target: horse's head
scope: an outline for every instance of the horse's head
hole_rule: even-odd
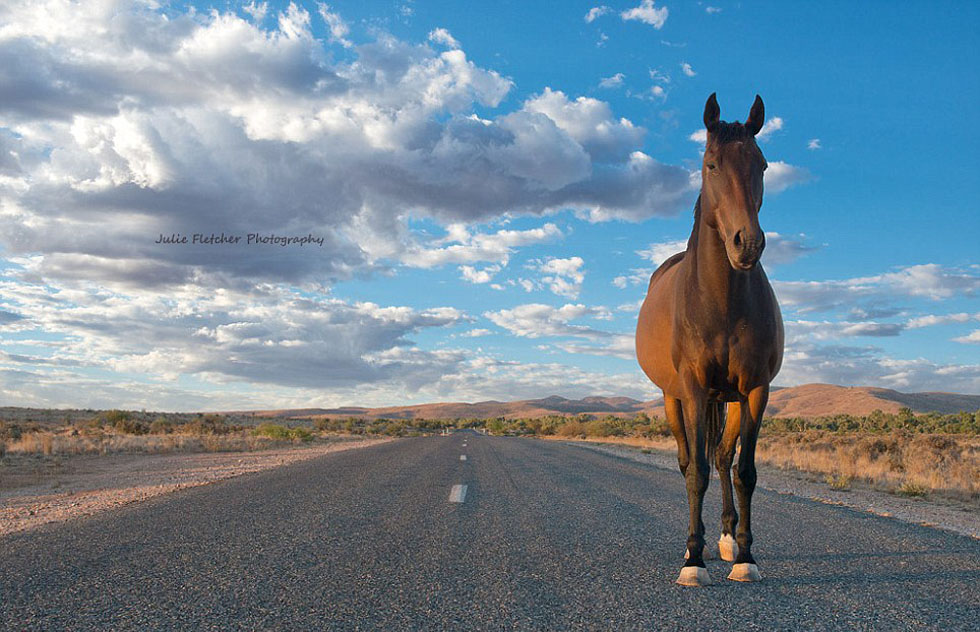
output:
[[[768,165],[754,138],[764,123],[764,104],[757,94],[748,118],[744,124],[719,121],[720,109],[714,92],[708,99],[704,111],[704,123],[707,129],[707,140],[702,169],[701,211],[709,226],[716,229],[724,242],[730,264],[737,270],[750,270],[757,264],[765,246],[765,237],[758,220],[758,215],[763,199],[763,173]]]

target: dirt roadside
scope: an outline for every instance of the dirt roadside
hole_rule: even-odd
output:
[[[6,485],[0,488],[0,536],[32,529],[44,524],[67,521],[79,517],[93,515],[125,504],[142,501],[158,495],[314,458],[330,453],[377,445],[394,439],[338,439],[304,445],[245,452],[182,453],[157,455],[127,454],[67,457],[53,464],[49,461],[44,471],[24,472],[25,464],[0,470],[0,476],[20,480],[16,486]],[[24,485],[24,477],[34,476],[34,484]]]
[[[794,470],[786,470],[760,464],[758,487],[782,494],[788,494],[830,504],[837,504],[914,524],[937,528],[980,539],[980,514],[971,504],[938,498],[903,497],[856,484],[849,490],[834,490],[816,474]],[[618,444],[606,441],[572,440],[554,439],[672,471],[678,472],[678,485],[682,484],[677,467],[676,448],[666,444],[662,447],[640,446],[626,443]],[[717,481],[717,473],[713,472],[712,477]]]

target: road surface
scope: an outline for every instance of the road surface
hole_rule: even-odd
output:
[[[574,445],[458,432],[450,436],[410,439],[338,454],[172,494],[89,518],[0,539],[0,629],[221,630],[225,629],[418,630],[976,630],[980,619],[980,542],[969,538],[763,490],[756,492],[755,554],[765,580],[757,585],[726,581],[730,564],[716,560],[707,562],[715,586],[683,589],[673,583],[682,562],[688,520],[681,475]],[[714,479],[706,506],[710,540],[716,539],[720,498]]]

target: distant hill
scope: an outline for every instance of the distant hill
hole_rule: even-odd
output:
[[[557,414],[632,415],[642,412],[662,417],[664,413],[662,399],[641,401],[626,397],[589,397],[575,400],[557,396],[544,398],[509,402],[491,401],[472,403],[437,403],[395,407],[367,408],[354,406],[330,409],[311,408],[307,409],[253,411],[255,415],[289,418],[339,418],[354,417],[372,419],[382,418],[397,419],[494,418],[531,418]],[[918,413],[927,412],[951,413],[980,410],[980,396],[938,392],[922,393],[903,393],[888,389],[872,387],[846,387],[827,384],[808,384],[795,387],[775,389],[771,394],[766,415],[776,417],[813,417],[836,414],[866,415],[877,409],[887,412],[897,412],[904,406]]]

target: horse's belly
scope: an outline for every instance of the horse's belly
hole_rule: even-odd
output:
[[[669,270],[651,287],[639,313],[636,334],[636,351],[639,364],[649,379],[667,393],[672,393],[677,376],[671,353],[671,347],[673,339],[673,314],[670,308],[672,303],[669,294],[673,287],[672,279],[676,268]]]

